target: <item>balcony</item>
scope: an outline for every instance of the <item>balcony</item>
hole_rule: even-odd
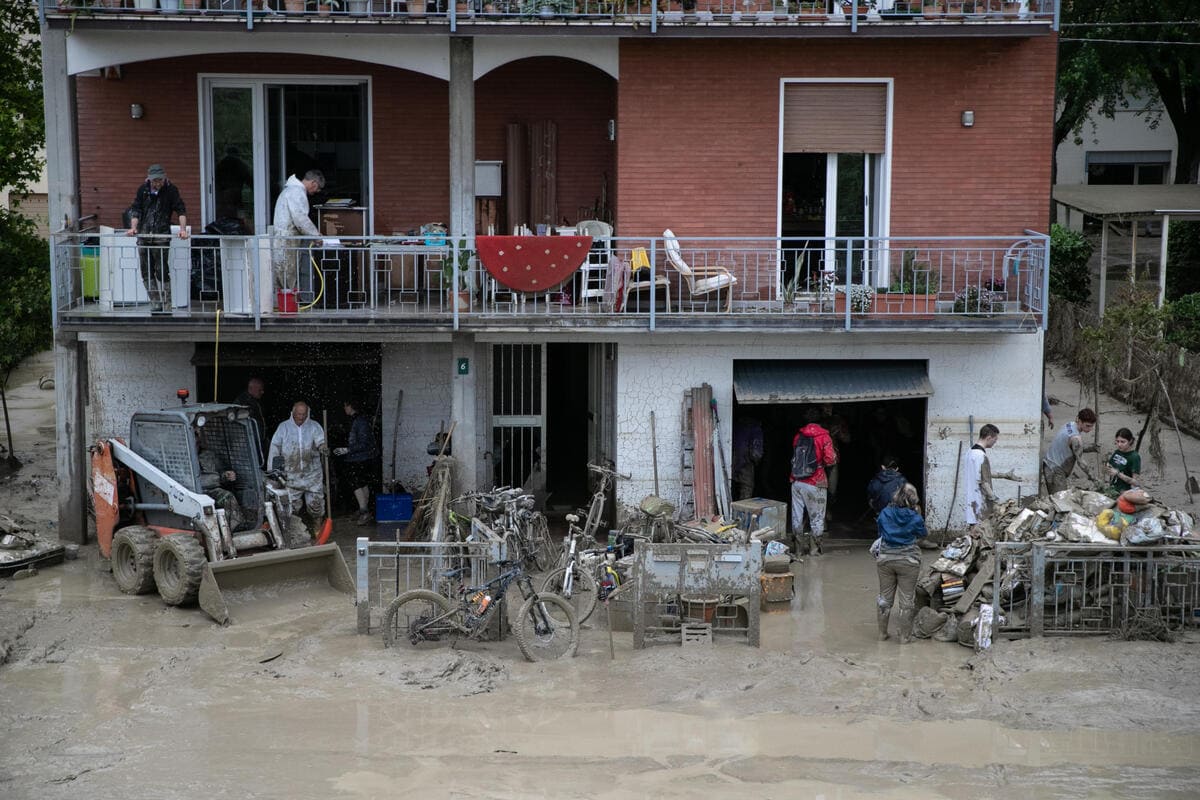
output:
[[[942,35],[1029,35],[1029,23],[1053,24],[1058,0],[879,0],[854,4],[840,0],[468,0],[338,0],[329,4],[313,0],[41,0],[46,16],[123,27],[133,23],[178,30],[178,25],[232,23],[252,27],[263,25],[337,25],[340,33],[357,26],[377,32],[380,26],[410,26],[420,30],[469,28],[473,35],[519,30],[522,36],[540,30],[557,33],[568,26],[572,33],[612,33],[614,26],[621,28],[621,35],[688,35],[787,36],[808,35],[841,36],[850,33],[878,36]]]
[[[1048,237],[1031,233],[1025,237],[889,238],[616,237],[603,240],[532,237],[523,241],[532,262],[566,241],[583,248],[577,269],[569,264],[541,289],[515,288],[511,273],[541,266],[496,262],[497,240],[367,237],[352,240],[284,239],[268,236],[175,236],[141,240],[105,230],[53,235],[55,325],[80,330],[113,328],[170,329],[220,326],[257,330],[296,327],[386,328],[416,331],[593,328],[644,330],[821,330],[898,329],[1036,331],[1045,325]],[[170,272],[167,312],[153,313],[148,287],[156,291]],[[283,295],[276,291],[275,282],[292,289]]]

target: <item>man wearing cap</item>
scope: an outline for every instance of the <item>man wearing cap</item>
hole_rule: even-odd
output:
[[[146,181],[140,186],[130,209],[130,227],[127,235],[138,237],[140,267],[153,314],[172,312],[169,254],[172,213],[178,215],[179,237],[183,240],[188,238],[185,206],[175,185],[167,180],[164,168],[159,164],[153,164],[147,170]]]
[[[309,217],[309,206],[308,197],[324,188],[325,182],[323,174],[317,170],[308,170],[302,180],[291,174],[275,203],[273,219],[273,229],[276,237],[285,237],[274,241],[272,251],[272,260],[275,286],[276,290],[294,288],[298,281],[298,253],[304,246],[304,241],[295,237],[300,236],[319,237],[320,233]]]

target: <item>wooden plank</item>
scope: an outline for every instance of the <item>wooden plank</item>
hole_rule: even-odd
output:
[[[955,614],[962,614],[968,611],[984,586],[993,581],[994,565],[994,557],[990,552],[979,564],[978,572],[971,583],[952,609]]]

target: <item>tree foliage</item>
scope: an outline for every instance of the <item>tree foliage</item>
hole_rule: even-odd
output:
[[[1169,305],[1170,320],[1166,328],[1166,340],[1171,343],[1193,352],[1200,353],[1200,293],[1194,293],[1179,298]]]
[[[1089,302],[1091,280],[1089,262],[1093,249],[1092,245],[1082,234],[1054,223],[1051,227],[1050,273],[1049,286],[1051,294],[1056,295],[1072,303],[1085,303]]]
[[[1195,46],[1200,18],[1200,4],[1192,0],[1156,0],[1152,2],[1114,2],[1110,0],[1064,0],[1062,7],[1065,40],[1061,44],[1058,80],[1059,115],[1055,125],[1056,146],[1085,123],[1089,109],[1095,104],[1100,112],[1110,117],[1126,93],[1157,96],[1174,127],[1179,142],[1175,183],[1195,183],[1200,169],[1200,48]],[[1152,128],[1159,120],[1150,115],[1146,122]]]
[[[4,287],[0,294],[0,387],[6,382],[9,374],[24,358],[47,348],[52,342],[49,266],[49,250],[46,242],[37,236],[33,224],[19,215],[0,209],[0,287]]]
[[[0,187],[7,187],[22,195],[40,175],[43,163],[37,155],[45,140],[39,24],[34,0],[3,0],[0,4]]]

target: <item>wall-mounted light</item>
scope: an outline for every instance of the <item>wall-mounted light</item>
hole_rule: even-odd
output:
[[[615,120],[610,118],[607,122],[607,137],[609,141],[615,141],[616,130],[615,127]]]
[[[961,126],[968,128],[973,127],[975,119],[974,110],[964,110],[961,115]]]
[[[144,109],[142,105],[138,103],[133,103],[130,107],[130,115],[133,120],[142,119],[144,115]]]

